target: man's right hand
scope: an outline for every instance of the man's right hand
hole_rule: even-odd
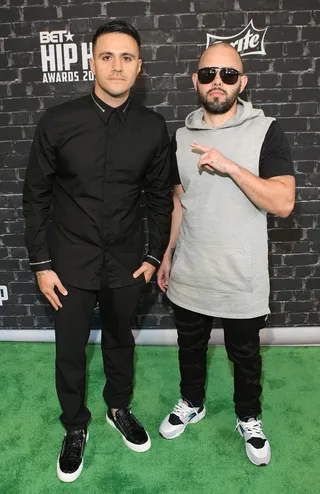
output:
[[[164,256],[163,260],[157,274],[157,281],[158,285],[160,288],[164,293],[167,291],[169,280],[171,269],[172,264],[171,259],[172,258],[168,256]]]
[[[62,305],[54,289],[56,287],[62,295],[66,296],[68,293],[64,286],[62,284],[59,278],[56,273],[52,270],[43,273],[40,271],[38,272],[37,279],[40,290],[45,296],[56,311],[63,306]]]

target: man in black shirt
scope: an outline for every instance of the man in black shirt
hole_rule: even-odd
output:
[[[31,269],[35,271],[40,289],[55,309],[56,351],[56,387],[62,410],[61,420],[66,430],[57,467],[58,475],[61,481],[72,482],[80,475],[83,464],[83,450],[88,437],[87,425],[91,415],[85,403],[86,361],[85,348],[89,335],[89,320],[97,301],[100,307],[104,369],[107,380],[103,393],[108,409],[106,417],[108,423],[119,430],[127,446],[137,452],[147,451],[151,445],[149,435],[128,408],[133,386],[134,341],[129,320],[136,310],[141,292],[159,265],[169,239],[172,207],[169,140],[164,119],[145,107],[135,104],[130,97],[130,90],[141,68],[139,34],[132,26],[122,21],[113,21],[98,28],[93,40],[93,56],[91,68],[96,78],[95,87],[91,94],[49,109],[45,112],[36,129],[25,180],[23,202],[26,225],[26,242],[29,253]],[[140,203],[142,189],[145,193],[149,231],[149,247],[145,252]],[[52,205],[52,221],[49,225],[49,212]]]

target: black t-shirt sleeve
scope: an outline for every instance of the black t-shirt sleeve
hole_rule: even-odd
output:
[[[266,179],[277,176],[289,175],[294,176],[294,170],[289,145],[285,135],[280,125],[277,121],[273,121],[268,130],[261,148],[259,164],[259,176]]]
[[[181,184],[181,182],[178,167],[176,155],[177,147],[176,137],[176,133],[172,136],[171,143],[171,174],[172,186],[179,185]]]

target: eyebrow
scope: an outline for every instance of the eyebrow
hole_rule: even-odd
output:
[[[130,56],[134,58],[138,58],[137,57],[135,54],[128,52],[118,52],[104,51],[99,54],[99,58],[100,57],[107,55],[110,55],[119,54],[123,56]]]

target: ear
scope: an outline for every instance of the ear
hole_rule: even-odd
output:
[[[197,91],[198,76],[197,73],[195,73],[192,75],[192,79],[193,85],[195,90]]]
[[[94,75],[95,75],[95,66],[94,59],[92,58],[89,59],[90,67],[90,68]]]
[[[142,65],[142,59],[139,59],[138,62],[137,76],[141,71]]]
[[[242,75],[241,77],[240,86],[240,93],[244,90],[247,85],[248,81],[248,77],[246,75]]]

